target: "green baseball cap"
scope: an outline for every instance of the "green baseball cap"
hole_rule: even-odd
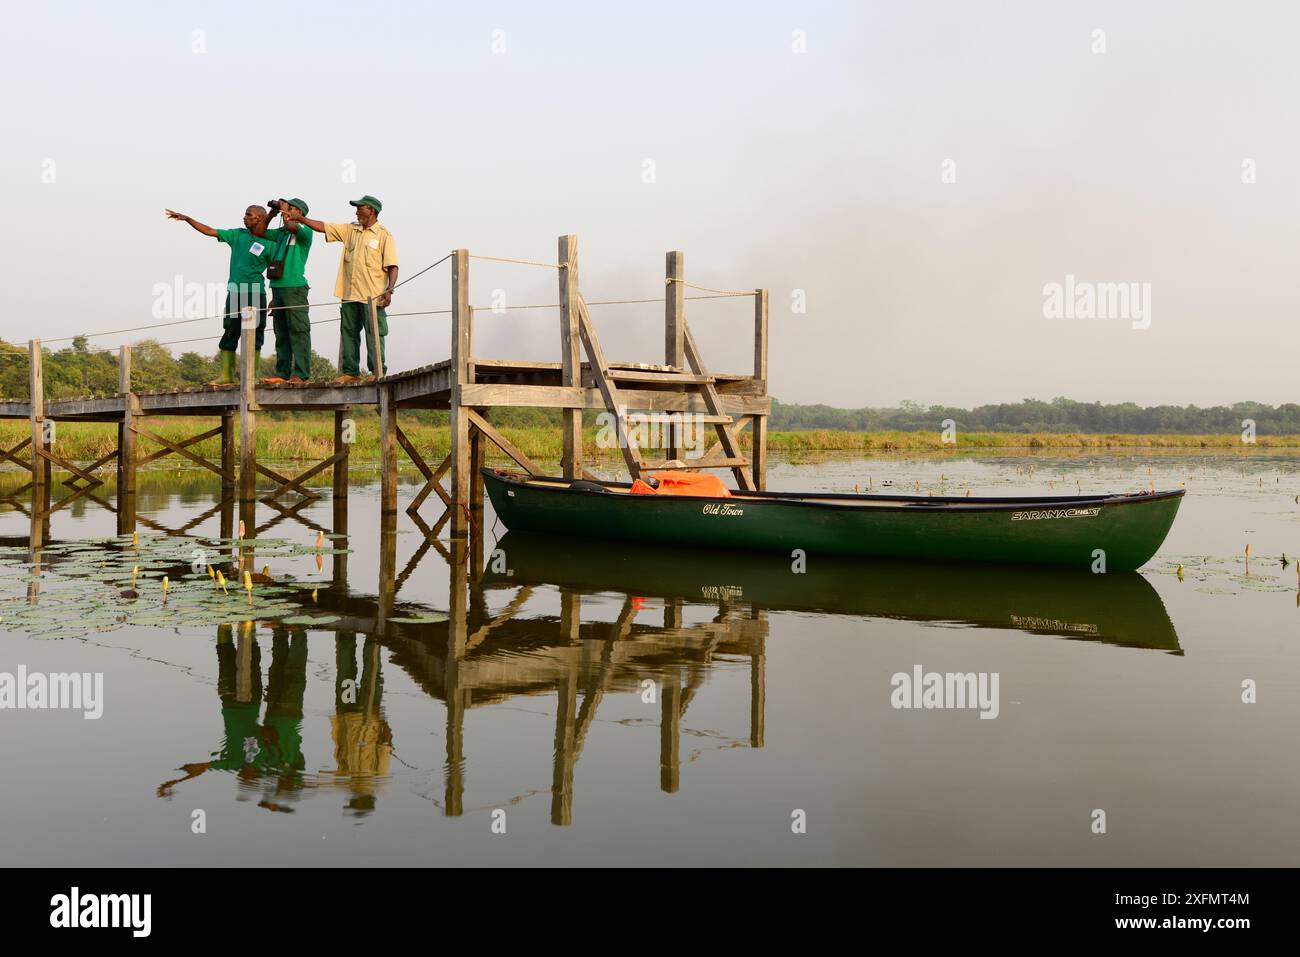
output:
[[[295,207],[302,212],[303,215],[307,215],[309,212],[308,204],[303,200],[299,198],[293,198],[288,201],[291,206]]]
[[[358,200],[350,201],[350,205],[356,207],[364,205],[369,206],[374,209],[377,213],[382,211],[382,205],[380,201],[373,196],[369,195],[364,195]]]

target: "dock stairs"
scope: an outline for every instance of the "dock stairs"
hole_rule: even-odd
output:
[[[596,334],[585,302],[580,293],[575,296],[580,336],[591,374],[609,412],[615,419],[619,446],[632,478],[640,478],[644,472],[680,469],[730,468],[741,490],[753,491],[756,487],[749,468],[749,461],[742,453],[735,420],[725,412],[715,381],[706,368],[692,333],[683,318],[681,324],[683,353],[690,370],[676,366],[660,366],[650,369],[639,366],[607,362]],[[716,429],[717,443],[700,458],[647,460],[638,446],[626,403],[620,395],[619,383],[627,383],[641,389],[653,389],[699,396],[706,410],[702,415],[691,413],[694,420]],[[671,414],[637,415],[640,421],[672,422],[675,417]],[[713,454],[720,447],[721,455]]]

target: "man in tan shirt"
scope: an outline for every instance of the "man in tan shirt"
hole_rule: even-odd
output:
[[[341,300],[341,357],[339,383],[354,383],[360,381],[360,341],[362,330],[366,330],[367,363],[372,377],[377,373],[384,355],[383,342],[387,334],[386,310],[397,282],[398,266],[396,243],[392,235],[377,221],[383,205],[374,196],[367,195],[349,203],[356,208],[357,221],[349,224],[332,223],[300,217],[298,221],[325,236],[327,242],[344,243],[334,294]],[[376,300],[380,342],[375,344],[369,332],[368,298]]]

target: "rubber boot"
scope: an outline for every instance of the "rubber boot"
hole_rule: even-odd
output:
[[[218,379],[209,384],[217,387],[232,386],[237,384],[236,372],[237,360],[237,352],[222,350],[219,352],[220,364],[220,373]]]

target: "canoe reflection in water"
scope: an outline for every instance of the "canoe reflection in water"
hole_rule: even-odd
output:
[[[1140,573],[1091,574],[1047,566],[1017,566],[860,559],[808,559],[797,572],[791,559],[781,555],[619,546],[595,541],[575,543],[520,533],[507,533],[497,544],[509,572],[493,572],[502,562],[489,562],[485,583],[548,583],[584,591],[610,591],[707,603],[747,604],[773,611],[807,611],[1005,629],[1181,653],[1178,637],[1159,596]]]
[[[428,540],[405,570],[397,574],[391,552],[381,553],[380,595],[358,596],[347,588],[346,567],[340,560],[332,586],[319,593],[319,610],[336,617],[336,623],[310,626],[313,632],[336,631],[335,708],[329,717],[335,767],[309,774],[301,743],[307,640],[301,629],[272,628],[272,658],[264,692],[254,626],[222,626],[217,643],[224,744],[207,762],[183,765],[184,775],[161,785],[159,795],[170,796],[182,783],[214,769],[234,773],[241,793],[269,810],[288,810],[305,795],[343,791],[348,812],[366,814],[391,778],[394,733],[382,708],[381,665],[400,668],[423,693],[446,704],[443,794],[433,802],[447,816],[463,815],[467,760],[466,715],[524,696],[556,697],[550,821],[561,826],[572,821],[575,770],[604,698],[619,694],[641,694],[653,682],[659,707],[659,788],[672,794],[682,786],[680,744],[689,707],[718,668],[748,662],[750,702],[746,733],[717,732],[736,746],[764,747],[769,613],[792,612],[908,620],[955,627],[986,628],[1182,653],[1172,624],[1156,591],[1137,573],[1095,575],[1048,568],[844,559],[813,561],[799,573],[782,554],[745,554],[638,547],[508,533],[495,543]],[[396,601],[396,593],[420,560],[437,561],[436,551],[446,559],[450,590],[446,612]],[[540,782],[520,780],[519,795],[536,793]],[[365,636],[358,681],[357,635]],[[408,732],[413,738],[429,734],[423,725]]]

